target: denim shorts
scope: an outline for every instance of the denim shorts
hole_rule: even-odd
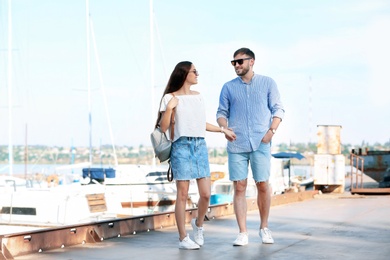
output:
[[[210,177],[210,170],[208,156],[208,152],[205,140],[203,137],[181,137],[173,143],[171,150],[171,157],[170,157],[173,176],[175,180],[186,180],[197,179],[206,177]]]
[[[248,168],[249,162],[251,167],[253,178],[256,182],[261,182],[268,181],[270,176],[271,152],[271,147],[270,143],[261,143],[258,150],[250,152],[238,153],[228,153],[229,180],[234,181],[244,180],[248,178]]]

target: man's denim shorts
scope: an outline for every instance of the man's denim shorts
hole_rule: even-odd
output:
[[[261,143],[258,150],[250,152],[238,153],[228,153],[229,180],[233,181],[237,181],[244,180],[248,178],[248,166],[250,162],[253,179],[257,182],[261,182],[268,181],[270,176],[271,150],[270,143]]]
[[[175,180],[186,180],[197,179],[201,178],[210,177],[210,171],[207,146],[204,137],[181,137],[173,143],[171,151],[171,163],[173,175]]]

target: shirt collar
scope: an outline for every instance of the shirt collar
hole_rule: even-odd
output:
[[[250,81],[247,83],[244,81],[243,81],[241,77],[238,77],[241,82],[241,83],[249,85],[251,84],[253,80],[256,76],[256,75],[253,71],[253,75]]]

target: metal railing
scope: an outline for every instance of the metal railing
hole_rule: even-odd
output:
[[[364,164],[364,158],[357,155],[353,153],[350,153],[351,176],[351,190],[355,188],[355,189],[359,188],[363,188],[363,184]],[[355,176],[355,182],[354,179],[354,174]],[[359,179],[360,176],[360,181]]]

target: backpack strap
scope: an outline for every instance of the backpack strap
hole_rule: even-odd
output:
[[[175,119],[175,115],[176,109],[175,107],[172,111],[171,115],[170,126],[170,139],[172,143],[174,136],[174,131]],[[176,96],[172,93],[170,93],[173,95],[174,98]]]

